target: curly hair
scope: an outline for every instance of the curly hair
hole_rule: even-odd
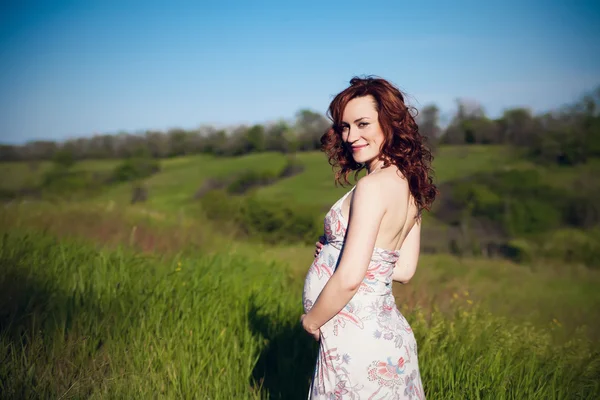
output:
[[[336,170],[335,175],[336,184],[349,184],[348,177],[351,171],[355,171],[355,179],[360,171],[365,168],[364,164],[357,163],[352,156],[351,149],[342,141],[342,118],[344,110],[349,101],[357,97],[372,96],[375,100],[379,123],[384,134],[384,138],[380,155],[384,162],[383,167],[387,167],[392,164],[396,165],[406,178],[409,184],[410,191],[414,198],[420,214],[423,209],[429,210],[438,192],[433,182],[431,163],[433,159],[431,152],[426,145],[426,138],[419,133],[418,126],[411,112],[415,108],[410,108],[405,104],[404,97],[401,91],[389,82],[381,78],[369,76],[365,78],[353,77],[350,81],[350,86],[334,97],[328,109],[327,115],[332,122],[331,126],[321,138],[321,149],[327,154],[329,163]]]

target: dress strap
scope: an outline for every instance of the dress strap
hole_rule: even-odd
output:
[[[344,198],[348,196],[349,194],[353,192],[356,187],[356,185],[354,185],[344,196]]]
[[[345,198],[353,192],[356,187],[356,185],[354,185],[346,194],[344,197]]]
[[[336,202],[336,206],[337,206],[339,210],[341,210],[342,204],[345,199],[349,196],[356,187],[356,185],[355,185],[347,192]]]

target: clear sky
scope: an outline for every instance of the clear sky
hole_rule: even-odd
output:
[[[0,143],[20,143],[35,139],[61,140],[100,133],[133,132],[146,129],[193,128],[203,124],[228,125],[240,123],[259,123],[281,118],[291,119],[301,107],[324,113],[332,96],[347,86],[352,75],[373,74],[387,78],[409,94],[413,105],[422,106],[435,101],[444,113],[452,113],[456,97],[478,99],[490,116],[497,116],[507,107],[525,105],[536,111],[547,110],[575,100],[578,96],[600,84],[600,4],[596,1],[494,1],[399,1],[282,1],[166,1],[58,0],[54,1],[4,0],[0,2]]]

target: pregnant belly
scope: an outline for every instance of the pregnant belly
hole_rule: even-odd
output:
[[[303,304],[305,312],[309,311],[327,282],[333,274],[339,257],[339,250],[335,249],[334,247],[325,245],[310,267],[305,278],[303,294]]]

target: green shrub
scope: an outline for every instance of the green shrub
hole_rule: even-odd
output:
[[[532,198],[516,198],[507,202],[504,226],[506,230],[509,234],[514,236],[539,233],[561,227],[562,217],[560,210],[544,201],[540,199]]]
[[[520,262],[532,260],[536,252],[531,241],[541,240],[540,246],[544,249],[539,251],[538,257],[545,257],[570,262],[579,262],[594,267],[600,264],[599,239],[588,232],[572,228],[589,229],[600,226],[600,194],[592,179],[583,179],[583,184],[574,182],[575,190],[567,190],[545,185],[537,169],[501,171],[473,176],[468,180],[448,183],[446,191],[450,196],[442,199],[443,203],[436,211],[438,217],[447,223],[458,224],[481,225],[490,231],[497,230],[510,239],[501,241],[502,254],[509,258]],[[479,231],[473,239],[476,246],[486,242]],[[515,238],[528,238],[520,241]]]
[[[98,192],[102,187],[96,176],[90,172],[86,171],[79,171],[70,169],[63,167],[57,166],[44,174],[41,185],[41,190],[46,197],[52,197],[56,196],[65,197],[74,197],[82,195],[87,195]]]
[[[581,263],[596,269],[600,269],[600,230],[586,231],[566,228],[554,231],[542,236],[540,248],[543,256],[555,260],[560,260],[566,263]]]
[[[258,197],[251,193],[243,197],[238,195],[246,193],[258,186],[263,186],[298,173],[303,170],[303,166],[293,158],[289,157],[284,167],[279,172],[249,170],[238,175],[224,185],[216,185],[210,181],[206,182],[194,197],[199,199],[206,216],[214,220],[226,222],[232,222],[238,226],[243,233],[249,237],[270,243],[300,242],[311,243],[322,233],[322,222],[320,210],[307,206],[286,202],[274,201]],[[220,190],[220,186],[225,186],[225,190]]]
[[[274,182],[278,179],[278,175],[276,172],[268,171],[260,171],[250,170],[242,173],[233,180],[227,187],[227,191],[232,194],[242,194],[254,187],[267,185]]]
[[[585,189],[576,188],[576,189],[571,197],[570,201],[566,202],[562,208],[565,223],[571,226],[585,228],[589,228],[600,225],[600,187]]]
[[[208,218],[219,221],[235,221],[239,219],[240,209],[240,199],[238,199],[228,195],[223,190],[211,190],[203,195],[200,200],[203,210]]]
[[[310,207],[295,205],[288,202],[284,203],[260,199],[254,196],[250,196],[243,201],[239,216],[239,221],[242,227],[251,235],[258,235],[264,240],[271,243],[284,242],[302,242],[309,243],[321,234],[322,228],[318,222],[317,213]]]
[[[19,194],[17,190],[6,189],[4,188],[0,188],[0,201],[9,201],[17,198]]]
[[[504,254],[509,258],[517,262],[521,263],[525,263],[530,262],[534,259],[535,255],[535,247],[529,242],[523,239],[510,239],[506,245]]]
[[[227,186],[227,191],[232,194],[243,194],[255,187],[264,186],[274,183],[278,180],[292,176],[302,172],[304,168],[303,165],[293,158],[292,157],[288,157],[286,164],[279,172],[269,171],[258,171],[252,170],[246,171],[235,177],[233,179]]]
[[[226,222],[233,222],[249,237],[270,243],[302,242],[311,244],[322,232],[322,222],[319,218],[319,212],[311,207],[267,200],[251,195],[244,197],[232,196],[221,190],[213,190],[204,195],[200,200],[203,210],[208,217],[214,220]]]
[[[68,169],[72,167],[75,163],[75,159],[72,151],[68,149],[60,149],[53,155],[52,159],[56,167]]]
[[[145,157],[139,157],[135,158],[130,158],[125,160],[114,169],[111,179],[112,182],[126,182],[133,181],[145,178],[154,174],[160,170],[160,166],[157,160]]]
[[[504,203],[502,199],[499,195],[483,184],[466,182],[459,182],[453,189],[453,194],[457,202],[464,205],[466,209],[476,216],[483,216],[495,221],[502,221],[502,217],[504,209]]]
[[[570,192],[545,185],[536,170],[512,170],[474,176],[470,180],[460,181],[451,185],[452,201],[456,204],[461,204],[468,213],[474,217],[485,218],[498,223],[506,234],[514,236],[541,233],[554,229],[569,223],[579,224],[582,219],[589,220],[595,218],[595,203],[591,198],[586,202],[574,197]]]

